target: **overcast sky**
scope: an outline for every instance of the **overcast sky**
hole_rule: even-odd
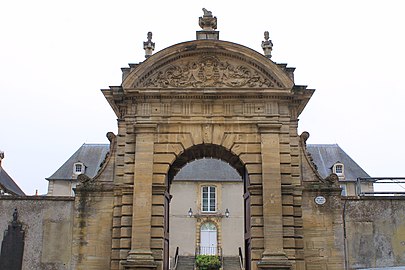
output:
[[[308,131],[311,135],[308,143],[338,143],[370,176],[405,176],[404,156],[405,148],[404,142],[405,88],[403,83],[405,58],[404,13],[403,1],[397,0],[374,1],[370,0],[342,1],[258,1],[135,1],[22,0],[0,2],[0,149],[6,152],[3,167],[27,194],[34,194],[36,189],[42,194],[47,192],[47,178],[51,175],[84,143],[108,143],[105,134],[109,131],[117,132],[116,117],[99,90],[121,83],[121,67],[144,60],[143,42],[148,31],[152,31],[156,48],[155,52],[177,43],[194,39],[203,7],[211,10],[218,19],[220,39],[242,44],[260,52],[264,31],[268,30],[274,45],[272,61],[296,67],[296,84],[307,85],[316,91],[300,118],[299,132]]]

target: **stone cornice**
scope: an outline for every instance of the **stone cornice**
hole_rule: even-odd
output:
[[[157,124],[155,123],[135,123],[134,128],[134,132],[137,134],[145,133],[146,134],[151,134],[155,133],[157,128]]]
[[[183,100],[187,99],[192,100],[202,100],[206,99],[210,100],[219,99],[245,99],[263,99],[286,100],[293,100],[294,96],[288,93],[283,92],[279,92],[278,94],[273,91],[266,92],[264,91],[259,91],[256,93],[251,93],[253,94],[246,93],[246,89],[232,92],[231,91],[227,92],[212,90],[204,90],[200,91],[196,90],[180,91],[163,91],[156,89],[156,93],[150,94],[154,91],[144,89],[143,91],[138,89],[135,89],[128,92],[128,94],[124,97],[120,98],[120,100],[125,101],[138,101],[156,99],[179,100]]]
[[[259,131],[259,133],[263,134],[276,133],[280,133],[280,132],[282,125],[281,123],[277,122],[270,122],[266,123],[259,123],[257,124]]]

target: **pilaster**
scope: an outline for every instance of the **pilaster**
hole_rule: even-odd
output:
[[[281,178],[280,138],[281,123],[272,123],[258,124],[259,132],[261,136],[262,171],[263,204],[264,246],[264,250],[261,261],[256,265],[261,269],[291,269],[292,264],[289,262],[283,247],[283,216],[282,201]]]
[[[131,249],[126,260],[123,264],[126,269],[156,269],[157,265],[152,255],[151,247],[152,209],[152,190],[153,168],[154,144],[154,134],[157,126],[153,124],[135,124],[134,129],[136,138],[135,145],[135,159],[134,172],[132,222]]]

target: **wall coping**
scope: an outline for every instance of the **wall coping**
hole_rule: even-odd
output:
[[[32,201],[30,200],[36,201],[34,200],[51,201],[74,201],[75,199],[75,197],[69,196],[0,196],[0,201],[3,200],[21,200],[21,201],[25,200]]]

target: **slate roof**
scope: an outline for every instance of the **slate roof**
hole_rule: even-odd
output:
[[[0,186],[8,193],[9,193],[20,196],[25,196],[25,194],[20,188],[14,181],[7,173],[2,167],[0,163]]]
[[[84,144],[54,173],[55,174],[45,179],[50,180],[70,180],[74,179],[73,174],[73,165],[78,162],[84,163],[85,168],[85,172],[84,174],[91,178],[96,175],[109,150],[109,144]]]
[[[185,165],[172,180],[177,181],[185,181],[189,180],[200,181],[219,181],[223,182],[230,181],[242,181],[241,177],[234,168],[227,163],[221,160],[208,158],[203,158],[191,162]]]
[[[353,181],[360,177],[370,177],[357,163],[336,144],[307,144],[307,150],[311,155],[319,173],[324,178],[328,176],[332,173],[332,168],[335,163],[339,162],[344,165],[344,175],[346,181]]]
[[[307,144],[307,150],[311,155],[320,175],[327,178],[332,172],[332,168],[335,163],[340,162],[344,164],[344,173],[346,181],[355,180],[359,177],[370,177],[367,173],[348,155],[336,144]],[[180,170],[178,174],[174,177],[174,181],[185,181],[189,180],[204,181],[242,181],[241,177],[234,168],[227,163],[217,159],[205,158],[190,162]],[[91,178],[96,175],[109,150],[109,144],[83,144],[54,174],[46,180],[73,180],[73,164],[77,162],[81,162],[86,166],[85,174]]]

